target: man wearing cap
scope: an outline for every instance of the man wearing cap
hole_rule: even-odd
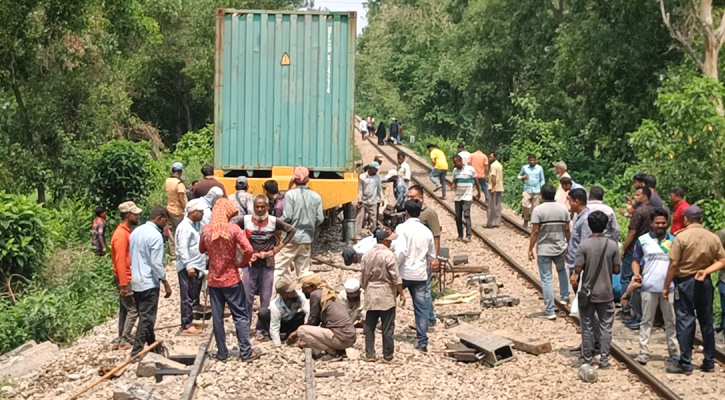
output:
[[[293,261],[297,276],[309,270],[311,251],[311,244],[314,240],[316,228],[324,221],[321,196],[307,187],[309,179],[309,172],[307,168],[299,166],[295,168],[292,180],[296,187],[286,192],[282,220],[293,226],[297,230],[291,242],[282,249],[277,256],[275,270],[275,280],[280,275],[288,272]]]
[[[167,226],[169,231],[169,249],[172,263],[176,262],[177,252],[176,254],[175,233],[177,227],[184,217],[184,211],[187,201],[186,190],[186,186],[181,180],[183,169],[182,163],[178,162],[174,162],[171,166],[171,176],[165,180],[165,186],[167,201],[167,210],[169,214],[169,218]]]
[[[268,308],[271,300],[274,280],[275,262],[275,255],[292,240],[296,232],[294,227],[273,216],[269,215],[267,198],[263,195],[258,195],[253,202],[253,215],[245,215],[241,222],[245,234],[253,248],[252,258],[249,267],[245,268],[242,277],[242,282],[245,289],[247,309],[251,322],[251,315],[255,295],[260,295],[260,308]],[[268,331],[262,328],[262,324],[258,318],[256,330],[258,336]],[[284,232],[285,236],[283,241],[276,246],[276,236],[277,232]]]
[[[127,201],[118,206],[121,219],[110,240],[111,256],[114,274],[114,282],[119,292],[119,312],[118,337],[113,341],[119,350],[127,350],[133,346],[133,338],[131,334],[138,318],[138,314],[131,287],[131,259],[129,249],[130,236],[133,226],[138,225],[139,215],[142,211],[133,201]]]
[[[390,249],[392,241],[398,238],[388,227],[378,227],[375,231],[373,236],[376,242],[375,246],[362,257],[361,285],[365,292],[365,325],[364,329],[366,358],[370,360],[375,360],[375,330],[379,320],[381,322],[383,342],[383,352],[384,360],[391,361],[394,354],[394,341],[393,337],[395,326],[396,294],[400,296],[401,307],[405,307],[406,301],[403,291],[402,280],[398,271],[397,261],[395,255]]]
[[[360,281],[355,278],[348,278],[344,284],[344,290],[339,292],[338,297],[345,306],[345,308],[353,323],[356,328],[361,328],[365,322],[364,299],[363,301],[364,290],[360,288]]]
[[[181,329],[182,334],[194,335],[202,332],[193,325],[193,307],[198,305],[201,288],[201,278],[206,266],[206,258],[199,250],[201,223],[205,206],[201,199],[193,199],[186,204],[186,216],[179,225],[176,230],[177,256],[177,273],[180,287]]]
[[[298,280],[304,294],[310,301],[310,311],[306,324],[298,328],[297,333],[300,347],[309,347],[314,350],[327,352],[321,359],[327,361],[341,358],[345,349],[353,346],[356,340],[356,331],[343,303],[338,299],[337,295],[324,280],[314,273],[309,273],[302,276]]]
[[[160,289],[160,283],[164,284],[165,298],[170,297],[172,293],[171,288],[167,280],[163,262],[164,246],[162,231],[168,220],[168,212],[164,206],[157,206],[151,211],[148,222],[134,230],[130,237],[129,247],[131,258],[132,282],[133,294],[139,316],[139,323],[131,355],[137,355],[145,346],[153,344],[156,340],[154,330],[158,308]]]
[[[396,212],[404,212],[404,204],[407,198],[408,192],[408,187],[406,183],[403,178],[399,175],[397,170],[391,168],[387,173],[381,182],[389,183],[387,182],[393,183],[394,188],[393,192],[395,199],[395,208]]]
[[[230,222],[239,224],[242,220],[244,216],[252,214],[254,209],[254,202],[255,196],[252,194],[247,192],[248,188],[248,179],[244,175],[236,178],[235,188],[236,192],[228,196],[228,199],[234,204],[238,211],[238,213]]]
[[[715,372],[715,340],[713,322],[713,287],[709,274],[725,266],[725,251],[718,236],[701,226],[702,210],[696,205],[690,205],[683,214],[685,227],[676,235],[668,254],[670,261],[668,273],[663,289],[663,296],[667,299],[670,283],[675,282],[675,307],[677,336],[681,353],[678,365],[667,366],[667,372],[690,375],[692,371],[691,363],[696,324],[695,318],[697,317],[702,335],[704,360],[700,370],[704,372]]]
[[[377,226],[378,208],[383,196],[381,181],[380,176],[377,174],[380,167],[379,162],[373,161],[368,166],[366,173],[360,175],[359,179],[357,207],[358,211],[357,224],[357,235],[361,232],[363,228],[367,227],[371,231]]]
[[[262,329],[268,331],[272,342],[277,346],[281,346],[281,335],[284,335],[287,342],[292,342],[297,336],[296,330],[304,324],[308,317],[310,305],[308,299],[301,290],[296,290],[296,280],[287,276],[283,276],[275,283],[275,289],[278,295],[268,308],[260,308],[258,316]]]
[[[417,200],[408,200],[405,204],[407,220],[397,226],[395,232],[398,236],[395,247],[395,253],[402,281],[402,288],[408,288],[413,300],[415,319],[417,343],[416,348],[423,353],[427,352],[428,339],[427,335],[429,324],[430,308],[432,303],[428,282],[430,273],[429,264],[436,260],[436,252],[432,232],[423,225],[419,219],[421,212],[422,204]]]
[[[214,168],[211,164],[207,164],[201,167],[201,172],[204,178],[200,181],[199,181],[193,190],[193,198],[199,198],[204,197],[209,191],[213,187],[217,187],[221,189],[225,198],[227,196],[226,191],[224,186],[218,181],[214,178]]]

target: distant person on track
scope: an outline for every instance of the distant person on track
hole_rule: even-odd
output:
[[[555,168],[557,176],[557,179],[560,183],[555,196],[555,201],[566,206],[567,206],[567,201],[568,191],[563,188],[561,181],[563,178],[567,178],[572,179],[568,172],[568,168],[567,164],[563,161],[555,162]]]
[[[613,209],[609,206],[603,203],[604,191],[600,186],[593,186],[590,188],[587,206],[591,211],[603,211],[609,220],[607,227],[603,234],[615,242],[619,242],[620,231],[616,215]]]
[[[206,256],[199,251],[201,228],[200,224],[205,206],[200,199],[195,199],[188,202],[186,206],[186,216],[181,222],[176,230],[177,255],[176,268],[178,277],[180,292],[181,333],[192,335],[202,333],[200,329],[193,325],[193,308],[198,306],[202,283],[202,277],[206,269]]]
[[[368,137],[372,137],[376,134],[374,116],[370,115],[367,120],[367,127]]]
[[[467,243],[471,241],[472,232],[471,209],[471,205],[474,199],[480,199],[481,195],[481,188],[478,182],[475,178],[476,172],[473,167],[464,163],[460,153],[453,157],[454,170],[453,173],[453,186],[455,194],[454,199],[458,239]],[[473,192],[474,185],[476,189],[477,193],[474,197]],[[465,226],[465,237],[463,236],[464,232],[464,224]]]
[[[595,353],[595,330],[599,330],[600,358],[597,367],[601,369],[608,368],[614,318],[614,304],[612,275],[619,273],[621,258],[617,243],[612,241],[603,235],[608,222],[608,217],[599,210],[588,214],[587,221],[592,235],[582,242],[576,255],[575,270],[570,279],[573,287],[578,287],[580,274],[582,288],[578,296],[588,296],[588,304],[583,308],[580,299],[580,320],[582,341],[581,352],[581,360],[587,364],[593,364]]]
[[[360,123],[359,124],[359,130],[363,141],[364,140],[367,138],[368,130],[368,121],[361,119]]]
[[[403,287],[408,289],[413,300],[415,319],[417,344],[416,349],[427,354],[430,306],[432,301],[429,291],[429,264],[436,260],[435,245],[433,235],[430,230],[425,229],[419,218],[423,205],[417,200],[408,200],[405,204],[407,220],[397,226],[395,232],[398,236],[394,251],[397,259]]]
[[[568,196],[569,207],[571,212],[577,216],[572,224],[570,237],[567,250],[566,259],[570,272],[574,269],[577,252],[582,242],[591,236],[592,232],[589,227],[588,216],[591,211],[587,205],[587,195],[585,189],[577,188],[569,191]]]
[[[436,254],[436,259],[432,261],[428,270],[428,280],[426,288],[426,296],[430,299],[428,316],[429,326],[435,326],[437,321],[433,303],[430,285],[433,271],[437,271],[439,266],[438,255],[440,251],[441,237],[442,230],[438,216],[434,209],[427,206],[424,201],[424,189],[419,185],[415,185],[409,188],[407,200],[416,200],[420,202],[422,206],[420,214],[418,218],[422,224],[430,230],[433,235]]]
[[[306,324],[298,328],[295,336],[299,337],[299,347],[308,347],[319,352],[323,351],[326,353],[319,358],[323,361],[339,360],[345,353],[345,349],[353,346],[356,341],[356,331],[343,303],[339,300],[335,291],[330,288],[328,284],[317,275],[313,273],[300,277],[299,282],[303,292],[310,301],[310,310]]]
[[[434,183],[435,187],[434,191],[441,190],[442,195],[440,199],[445,199],[447,182],[446,181],[446,176],[449,168],[447,159],[443,151],[439,149],[433,144],[428,144],[427,146],[433,166],[430,175],[430,180]]]
[[[384,145],[385,139],[386,135],[387,137],[386,127],[384,122],[380,122],[375,133],[377,137],[377,144],[380,145]]]
[[[157,206],[151,211],[148,222],[134,230],[130,237],[129,245],[131,260],[131,283],[134,299],[139,315],[139,323],[131,355],[134,356],[144,349],[144,345],[152,345],[156,340],[154,329],[156,321],[160,291],[160,284],[163,283],[165,293],[164,298],[170,298],[172,291],[167,279],[163,262],[164,254],[164,244],[162,232],[168,221],[168,212],[164,206]],[[162,351],[158,346],[154,351]]]
[[[174,162],[171,166],[171,176],[165,180],[165,188],[167,200],[167,208],[169,215],[169,220],[167,226],[169,233],[169,252],[171,257],[170,261],[172,264],[176,262],[177,254],[176,250],[175,235],[176,229],[184,217],[184,212],[187,202],[186,187],[182,180],[183,164],[179,162]]]
[[[504,191],[503,176],[503,168],[497,157],[497,153],[494,152],[489,155],[490,163],[489,177],[491,185],[490,195],[490,199],[487,210],[487,223],[486,228],[496,228],[500,226],[502,214],[502,196]]]
[[[668,373],[691,375],[692,370],[692,350],[694,342],[696,325],[695,317],[698,320],[702,337],[704,360],[700,368],[702,372],[715,372],[715,340],[713,322],[713,286],[709,275],[725,267],[725,251],[718,236],[702,226],[702,210],[697,205],[692,205],[684,211],[685,228],[677,234],[668,254],[670,261],[668,273],[663,289],[663,296],[668,298],[670,285],[674,282],[676,289],[675,295],[676,328],[681,354],[678,365],[666,367]]]
[[[253,214],[244,216],[241,222],[246,236],[253,248],[250,266],[243,269],[242,281],[245,290],[247,310],[250,322],[254,300],[254,295],[260,295],[260,308],[268,308],[273,293],[275,264],[275,255],[291,242],[296,232],[294,227],[273,216],[269,215],[267,197],[258,194],[253,203]],[[256,335],[262,335],[269,332],[264,330],[258,318],[256,329]],[[280,244],[276,246],[277,234],[282,232],[286,233],[284,239]]]
[[[379,227],[374,234],[376,245],[362,257],[361,287],[365,292],[365,310],[366,310],[364,331],[365,337],[365,354],[368,361],[375,361],[375,331],[379,320],[381,322],[383,346],[383,356],[385,361],[392,361],[394,354],[394,337],[396,306],[396,295],[400,295],[400,306],[404,308],[406,301],[395,255],[390,249],[391,242],[398,237],[388,227]]]
[[[641,186],[636,190],[634,199],[636,207],[631,217],[629,227],[628,233],[622,248],[624,253],[622,264],[621,285],[622,289],[626,289],[631,281],[633,276],[632,266],[634,246],[636,239],[650,231],[650,216],[654,210],[650,203],[651,190],[645,186]],[[632,329],[637,329],[641,316],[641,310],[639,306],[639,290],[633,293],[630,305],[622,308],[622,315],[628,315],[632,318],[626,325]]]
[[[238,214],[232,218],[231,222],[239,224],[242,220],[244,216],[253,214],[254,209],[255,195],[247,192],[249,186],[247,177],[241,176],[236,178],[235,187],[236,192],[228,196],[228,199],[234,204],[238,211]]]
[[[275,288],[278,296],[272,303],[269,308],[260,308],[258,316],[262,329],[269,332],[270,338],[275,346],[281,346],[281,334],[290,344],[296,337],[296,332],[298,328],[304,324],[308,317],[310,308],[309,301],[301,290],[296,290],[296,279],[292,280],[290,276],[285,276],[276,282]]]
[[[353,323],[356,328],[362,328],[365,322],[366,314],[364,306],[365,290],[361,288],[360,281],[356,278],[348,278],[344,283],[344,289],[338,293],[338,297],[345,307],[346,310]]]
[[[567,242],[570,238],[569,223],[569,213],[565,206],[555,202],[556,187],[546,183],[541,189],[543,203],[533,211],[531,222],[532,226],[529,244],[528,258],[530,262],[534,260],[534,249],[536,245],[536,259],[540,274],[545,307],[545,311],[536,316],[543,319],[556,320],[552,273],[552,262],[557,271],[562,302],[569,302],[569,276],[566,266],[566,254]]]
[[[522,203],[523,225],[528,226],[533,210],[540,202],[540,190],[542,185],[546,183],[545,180],[543,168],[537,164],[537,157],[533,154],[529,154],[528,159],[528,163],[522,167],[517,177],[523,181]]]
[[[385,176],[381,182],[386,183],[393,183],[393,192],[395,200],[395,208],[396,212],[404,212],[404,204],[407,199],[408,193],[408,186],[401,176],[400,178],[397,170],[391,168]]]
[[[314,240],[316,231],[324,220],[322,205],[322,200],[319,194],[309,189],[307,185],[309,181],[309,169],[298,165],[294,171],[292,180],[297,187],[286,192],[282,220],[293,226],[297,230],[291,242],[285,246],[277,255],[275,270],[275,277],[293,270],[289,267],[294,263],[295,277],[309,270],[311,253],[311,245]]]
[[[96,217],[93,222],[92,227],[92,245],[95,249],[95,253],[99,258],[107,253],[106,239],[106,224],[107,212],[104,207],[98,206],[95,210]]]
[[[400,138],[399,131],[399,125],[396,118],[394,117],[393,117],[390,124],[389,131],[391,142],[394,144],[400,144],[401,136]]]
[[[398,164],[397,168],[398,172],[398,175],[404,179],[405,183],[409,185],[411,180],[411,170],[409,165],[406,160],[406,154],[402,151],[397,152],[397,158]]]
[[[476,179],[482,190],[485,198],[485,202],[488,203],[490,197],[488,185],[489,165],[489,160],[487,155],[482,150],[480,144],[470,156],[469,163],[476,172]]]
[[[196,186],[193,190],[193,198],[200,198],[205,196],[209,191],[213,187],[217,187],[221,189],[225,198],[227,195],[224,186],[218,181],[214,177],[214,168],[211,164],[207,164],[201,167],[201,172],[204,178],[198,182]]]
[[[113,233],[110,241],[111,253],[115,284],[119,293],[119,313],[118,336],[113,342],[118,350],[127,350],[132,348],[134,339],[132,333],[138,318],[138,312],[133,297],[133,292],[131,286],[132,275],[130,249],[130,237],[133,226],[138,225],[139,215],[142,211],[134,202],[128,201],[119,205],[119,209],[121,220]]]
[[[254,254],[252,246],[239,226],[230,222],[231,218],[239,212],[236,208],[226,197],[218,200],[212,212],[212,221],[203,228],[201,236],[200,252],[209,254],[209,269],[208,284],[212,310],[214,337],[218,348],[216,358],[224,363],[228,357],[228,349],[226,343],[226,333],[224,325],[224,307],[228,305],[236,331],[240,357],[244,361],[251,361],[261,356],[251,348],[249,338],[250,318],[251,310],[247,310],[245,290],[239,276],[238,267],[246,267]],[[241,249],[242,257],[241,263],[237,264],[237,248]]]
[[[381,180],[378,171],[380,167],[378,162],[374,161],[369,164],[365,173],[359,176],[357,208],[359,214],[357,218],[357,235],[366,228],[371,231],[377,226],[379,206],[383,198],[383,194]]]
[[[279,187],[277,181],[272,180],[268,180],[264,182],[263,188],[266,196],[267,196],[269,204],[269,214],[277,218],[281,218],[283,214],[284,208],[284,194],[279,192]]]
[[[470,161],[471,153],[466,150],[464,144],[459,144],[457,150],[458,148],[458,152],[457,155],[460,156],[464,165],[470,165]]]
[[[667,232],[669,216],[666,210],[659,208],[655,208],[650,217],[651,224],[651,231],[637,238],[633,255],[633,281],[641,283],[642,318],[640,326],[640,353],[634,360],[646,366],[650,359],[649,343],[650,335],[657,309],[661,311],[664,321],[670,365],[676,365],[679,358],[679,351],[676,333],[674,309],[672,303],[674,299],[674,286],[670,285],[670,295],[666,298],[661,295],[667,275],[669,264],[668,254],[675,237]]]
[[[680,187],[675,187],[670,190],[669,197],[673,212],[672,217],[671,233],[675,234],[684,228],[684,212],[690,205],[685,198],[685,191]]]

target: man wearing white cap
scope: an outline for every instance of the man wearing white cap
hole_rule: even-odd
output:
[[[114,281],[119,292],[119,312],[118,337],[113,341],[119,350],[126,350],[131,348],[133,343],[132,331],[138,318],[138,313],[131,288],[131,275],[130,238],[132,227],[138,224],[139,214],[143,211],[130,200],[119,205],[121,221],[116,228],[110,240],[111,256],[114,273]]]
[[[254,202],[255,196],[252,194],[247,192],[248,188],[248,182],[247,177],[241,176],[236,178],[235,188],[237,192],[227,197],[235,206],[239,212],[237,215],[232,218],[230,222],[239,224],[245,215],[251,215],[254,210]]]
[[[364,301],[362,296],[364,296],[364,291],[360,287],[360,281],[355,278],[348,278],[344,284],[344,290],[340,291],[338,295],[339,298],[345,306],[347,312],[356,327],[361,327],[365,320]]]
[[[378,171],[380,167],[378,162],[374,161],[367,165],[366,174],[360,175],[359,179],[358,202],[357,206],[358,210],[357,226],[356,230],[358,234],[366,227],[371,230],[377,226],[378,208],[383,196],[381,181]]]
[[[396,200],[395,205],[396,212],[404,212],[404,204],[407,199],[408,187],[404,179],[400,177],[396,169],[392,169],[388,171],[383,180],[383,182],[389,182],[393,183],[394,188],[393,193]]]
[[[201,290],[201,277],[206,266],[206,256],[199,251],[200,232],[201,228],[200,224],[206,204],[200,199],[195,199],[188,202],[186,206],[186,216],[179,225],[176,230],[177,256],[177,271],[180,289],[181,307],[181,334],[198,334],[202,331],[193,325],[193,307],[199,304],[199,298]]]
[[[175,234],[177,227],[184,217],[184,211],[187,201],[186,190],[186,186],[181,180],[183,169],[183,164],[179,162],[174,162],[171,166],[171,176],[165,180],[165,186],[167,201],[167,209],[169,216],[167,227],[169,232],[169,249],[172,263],[176,261],[177,254],[176,251]]]

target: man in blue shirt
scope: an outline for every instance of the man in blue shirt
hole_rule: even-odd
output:
[[[537,157],[533,154],[529,154],[528,159],[528,164],[523,166],[517,177],[524,182],[522,197],[522,211],[524,222],[524,226],[527,226],[531,218],[531,214],[533,210],[540,202],[540,193],[541,187],[546,183],[544,175],[543,168],[537,164]]]
[[[139,316],[139,320],[131,356],[135,356],[143,349],[145,344],[153,344],[156,340],[154,330],[158,308],[158,303],[160,291],[160,282],[164,284],[165,298],[171,297],[171,288],[167,280],[163,263],[164,249],[162,230],[167,223],[169,217],[166,208],[162,206],[157,206],[152,210],[148,222],[134,230],[130,237],[130,248],[132,279],[131,283],[134,297]]]

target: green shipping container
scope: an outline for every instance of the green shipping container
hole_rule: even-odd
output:
[[[340,173],[353,170],[354,96],[354,65],[356,46],[356,12],[249,11],[218,8],[216,18],[215,104],[215,167],[232,176],[246,170],[249,175],[263,176],[252,171],[270,171],[273,166],[307,166],[311,171]]]

